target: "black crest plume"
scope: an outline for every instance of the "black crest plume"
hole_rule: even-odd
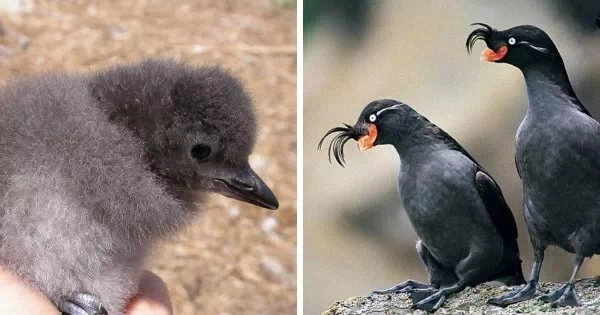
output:
[[[483,40],[487,43],[490,38],[495,30],[490,26],[486,24],[482,23],[472,23],[471,26],[477,25],[482,27],[478,28],[471,32],[467,38],[466,43],[466,48],[468,53],[471,54],[474,45],[477,40]]]
[[[344,152],[344,146],[348,141],[352,139],[356,140],[360,137],[360,133],[351,126],[347,124],[344,124],[344,127],[336,127],[329,130],[323,137],[319,142],[318,146],[318,150],[321,150],[322,145],[326,137],[334,133],[338,133],[332,140],[329,145],[328,150],[328,154],[330,164],[332,153],[338,163],[343,167],[345,163]]]

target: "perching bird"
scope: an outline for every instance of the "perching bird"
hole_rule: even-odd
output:
[[[0,91],[0,264],[46,295],[62,312],[76,315],[121,314],[127,302],[135,295],[142,264],[153,242],[174,232],[195,217],[199,210],[196,203],[202,201],[207,192],[214,192],[270,209],[278,208],[278,200],[267,186],[249,166],[248,157],[254,145],[256,130],[255,114],[251,101],[240,82],[227,72],[217,67],[196,67],[169,60],[147,60],[139,63],[117,66],[89,75],[48,74],[18,81]]]
[[[534,297],[545,250],[550,245],[556,245],[576,255],[574,268],[568,282],[556,291],[545,295],[541,299],[556,306],[579,305],[574,285],[577,273],[585,257],[600,253],[600,160],[600,123],[593,118],[576,96],[568,77],[563,60],[556,46],[545,32],[535,26],[523,25],[500,31],[482,23],[476,23],[482,27],[475,30],[467,37],[467,49],[471,51],[475,42],[481,38],[488,47],[482,53],[482,60],[510,64],[520,69],[524,75],[529,102],[527,112],[516,134],[516,166],[523,183],[523,208],[534,252],[534,263],[528,284],[520,290],[499,298],[489,300],[492,304],[504,306]]]
[[[399,180],[399,191],[406,212],[418,236],[417,251],[428,272],[430,280],[430,285],[408,280],[389,289],[375,291],[375,293],[411,292],[415,307],[432,312],[438,309],[449,295],[461,291],[466,287],[493,280],[498,280],[510,285],[525,283],[522,273],[517,240],[516,223],[498,185],[486,171],[449,135],[405,104],[394,100],[378,100],[370,103],[365,107],[354,126],[347,125],[329,130],[319,143],[319,149],[328,135],[338,133],[329,144],[329,155],[333,154],[338,163],[344,164],[344,145],[351,139],[356,140],[361,151],[377,145],[392,144],[400,156],[401,164]]]

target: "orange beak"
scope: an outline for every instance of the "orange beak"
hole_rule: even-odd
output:
[[[361,152],[369,149],[372,148],[377,137],[377,129],[375,125],[374,124],[370,124],[368,130],[368,134],[358,139],[358,146]]]
[[[493,51],[492,49],[486,48],[482,51],[480,58],[480,60],[484,61],[493,62],[503,59],[505,55],[506,55],[508,51],[508,47],[505,45],[501,47],[500,47],[497,52]]]

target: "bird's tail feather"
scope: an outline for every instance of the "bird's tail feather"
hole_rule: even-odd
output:
[[[519,251],[518,247],[506,246],[504,252],[504,265],[505,267],[499,280],[505,284],[510,286],[524,284],[526,283],[523,273],[522,268],[522,261],[520,258]]]

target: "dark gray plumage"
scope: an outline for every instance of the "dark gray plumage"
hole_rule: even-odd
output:
[[[237,79],[217,67],[195,67],[168,60],[147,60],[140,63],[117,66],[89,75],[48,74],[18,81],[0,91],[0,263],[50,298],[64,313],[83,314],[121,314],[125,304],[136,292],[140,268],[153,242],[177,230],[198,214],[197,202],[201,202],[206,192],[215,192],[271,209],[279,207],[275,196],[248,165],[248,157],[254,145],[256,132],[255,117],[251,101]]]
[[[472,32],[480,34],[478,38],[484,40],[489,48],[485,50],[491,55],[505,46],[504,57],[495,61],[513,65],[521,70],[525,79],[529,101],[527,112],[517,132],[516,139],[516,167],[523,182],[524,212],[534,252],[534,264],[528,285],[520,290],[499,298],[490,300],[492,304],[504,306],[534,297],[545,250],[549,245],[556,245],[576,255],[574,269],[568,283],[554,292],[542,296],[542,300],[560,306],[580,304],[574,286],[576,275],[584,259],[600,252],[600,124],[593,118],[577,97],[571,85],[560,53],[548,35],[538,27],[526,25],[499,31],[480,23],[484,27]],[[468,48],[472,47],[475,41],[469,35]]]
[[[329,134],[339,132],[330,145],[329,150],[342,165],[343,159],[343,146],[350,139],[358,140],[361,150],[376,145],[390,144],[395,147],[401,159],[401,166],[399,178],[399,191],[406,212],[420,239],[417,244],[417,250],[430,276],[430,285],[408,280],[389,289],[374,291],[378,293],[410,292],[416,308],[435,312],[443,303],[448,295],[461,291],[467,286],[473,286],[487,281],[498,280],[511,285],[524,283],[517,241],[517,231],[515,221],[498,185],[484,169],[449,135],[405,104],[392,100],[373,101],[365,107],[355,125],[331,129],[320,142],[319,147]]]

